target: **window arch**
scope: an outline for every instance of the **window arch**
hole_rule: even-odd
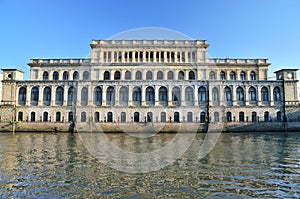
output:
[[[23,121],[23,112],[18,112],[18,121]]]
[[[166,106],[168,105],[168,91],[166,87],[163,86],[159,88],[159,101],[161,105]]]
[[[36,120],[36,113],[35,112],[31,112],[30,117],[31,115],[30,120],[31,122],[35,122]]]
[[[215,80],[216,78],[215,72],[213,71],[211,71],[209,75],[209,79],[211,80]]]
[[[131,72],[130,71],[126,71],[125,74],[125,80],[131,80]]]
[[[214,112],[214,122],[219,122],[219,112]]]
[[[69,78],[69,72],[68,71],[64,71],[63,74],[63,80],[68,80]]]
[[[227,122],[232,122],[232,116],[231,112],[227,112],[226,114],[226,118]]]
[[[173,71],[168,71],[167,76],[168,81],[169,80],[173,80],[174,79],[174,75]]]
[[[223,71],[221,71],[220,74],[220,80],[226,80],[226,73]]]
[[[265,122],[269,122],[270,118],[269,113],[267,110],[265,113],[264,111],[264,120]]]
[[[141,71],[137,71],[135,75],[135,79],[138,80],[142,80],[142,75]]]
[[[151,112],[147,112],[147,119],[146,117],[147,121],[148,122],[153,122],[153,113]]]
[[[242,87],[238,87],[236,90],[236,100],[242,102],[244,102],[245,101],[244,96],[244,89]]]
[[[239,122],[244,122],[245,121],[244,118],[244,112],[239,112]]]
[[[141,88],[139,87],[134,87],[133,89],[132,98],[134,105],[140,106],[141,104],[142,99],[141,96]]]
[[[193,71],[189,71],[189,80],[195,80],[195,72]]]
[[[107,88],[106,97],[106,101],[107,105],[112,106],[114,105],[115,101],[115,91],[114,87],[111,87],[111,86]]]
[[[24,106],[26,105],[26,88],[25,87],[21,87],[19,90],[18,101],[19,105]]]
[[[48,80],[49,78],[49,74],[46,70],[43,74],[43,80]]]
[[[112,112],[108,112],[107,115],[107,122],[113,122],[113,113]]]
[[[86,112],[81,112],[81,122],[86,122]]]
[[[59,80],[59,73],[56,71],[54,71],[53,74],[53,80]]]
[[[203,123],[205,122],[206,118],[206,113],[205,112],[201,112],[200,115],[200,122]]]
[[[160,116],[161,116],[160,120],[162,121],[160,122],[166,122],[166,113],[165,112],[161,112]]]
[[[256,80],[256,73],[253,71],[251,71],[250,76],[250,80]]]
[[[126,122],[126,113],[125,112],[121,112],[121,121],[122,123]]]
[[[230,74],[230,80],[236,80],[236,73],[233,71],[231,71]]]
[[[163,80],[163,72],[162,71],[158,71],[157,74],[157,79],[159,80]]]
[[[185,92],[185,100],[187,105],[193,106],[194,104],[194,93],[193,88],[189,87],[186,87]]]
[[[172,99],[173,105],[175,105],[180,106],[181,104],[181,92],[179,87],[174,87],[172,90]]]
[[[64,95],[64,91],[62,87],[57,87],[56,89],[55,104],[59,106],[62,106],[63,105]]]
[[[183,71],[179,71],[178,74],[178,80],[184,80],[185,79],[184,76],[184,72]]]
[[[128,88],[124,86],[120,88],[119,95],[119,99],[120,105],[124,106],[128,106]]]
[[[155,103],[155,95],[154,88],[149,86],[146,88],[146,101],[148,105],[154,105]]]
[[[56,120],[54,121],[59,122],[61,121],[61,112],[56,112]]]
[[[264,86],[261,90],[261,97],[262,101],[269,101],[269,92],[267,88],[265,87]]]
[[[89,72],[88,71],[84,71],[83,76],[83,80],[89,80],[90,78]]]
[[[102,104],[102,88],[100,86],[96,86],[98,87],[95,87],[94,92],[94,104],[98,106],[101,106]]]
[[[88,102],[88,89],[85,87],[81,89],[81,105],[83,106],[87,106]]]
[[[232,101],[232,92],[230,87],[225,87],[224,92],[225,90],[225,101]]]
[[[106,80],[110,80],[110,72],[109,71],[105,71],[104,74],[104,78],[102,79]]]
[[[43,112],[43,122],[48,122],[48,112]]]
[[[77,100],[77,94],[75,89],[72,85],[68,90],[68,103],[67,101],[68,106],[75,105]]]
[[[79,75],[78,71],[75,71],[73,74],[73,80],[78,80],[79,79]]]
[[[139,116],[140,118],[139,113],[139,112],[134,112],[134,122],[139,122]]]
[[[275,87],[273,91],[273,93],[274,101],[281,101],[281,93],[279,87]]]
[[[240,80],[246,80],[246,73],[243,71],[241,71],[240,74]]]
[[[49,87],[45,87],[43,91],[43,104],[46,106],[50,106],[51,100],[51,88]]]
[[[252,112],[251,115],[252,119],[251,117],[252,121],[253,122],[257,122],[257,113],[256,112]]]
[[[193,122],[193,113],[192,112],[188,112],[187,115],[187,122]]]
[[[114,76],[114,80],[120,80],[121,78],[121,73],[119,71],[115,71]]]
[[[249,100],[252,101],[256,101],[257,99],[257,94],[255,93],[257,93],[255,88],[254,87],[250,87],[249,90]]]
[[[213,104],[216,106],[220,105],[219,104],[219,92],[218,88],[214,87],[212,90],[212,96]]]
[[[68,114],[68,120],[69,122],[73,122],[74,120],[74,114],[71,110]]]
[[[180,122],[180,113],[178,112],[174,112],[174,122]]]
[[[99,112],[95,112],[94,115],[94,121],[96,122],[100,122],[100,113]]]
[[[37,87],[33,87],[31,90],[31,105],[33,106],[37,106],[38,105],[39,95],[39,88]]]
[[[152,78],[152,72],[151,71],[147,71],[146,76],[147,81],[148,80],[152,80],[153,76]]]
[[[198,88],[198,99],[199,103],[202,102],[203,102],[207,101],[206,88],[202,86]]]

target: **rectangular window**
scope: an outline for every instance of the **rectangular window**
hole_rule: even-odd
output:
[[[38,79],[38,70],[36,68],[34,71],[34,78],[37,79]]]

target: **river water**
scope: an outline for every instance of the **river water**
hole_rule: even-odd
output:
[[[300,198],[300,133],[258,133],[222,134],[212,151],[202,159],[197,159],[192,146],[185,154],[172,164],[157,171],[136,174],[123,172],[113,169],[101,163],[90,154],[82,143],[78,134],[18,133],[14,135],[10,133],[1,133],[0,138],[0,198],[227,198]],[[149,143],[141,142],[121,142],[129,148],[143,149],[152,146],[153,138]],[[164,142],[172,138],[174,134],[160,134],[158,138]],[[130,139],[122,134],[114,134],[111,139]],[[196,137],[204,136],[200,134]]]

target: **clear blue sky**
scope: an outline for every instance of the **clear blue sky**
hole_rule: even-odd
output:
[[[272,64],[270,68],[270,77],[275,70],[282,68],[299,68],[300,62],[300,0],[208,0],[187,0],[183,1],[169,0],[153,0],[149,1],[139,0],[121,0],[117,1],[109,0],[26,0],[0,0],[0,68],[17,68],[25,71],[28,79],[29,69],[27,65],[30,58],[68,58],[87,57],[91,51],[89,45],[92,39],[106,39],[115,34],[129,29],[145,27],[159,27],[171,29],[184,33],[194,39],[205,39],[210,43],[209,53],[210,57],[231,58],[268,58]]]

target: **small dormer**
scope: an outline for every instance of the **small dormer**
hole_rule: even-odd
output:
[[[276,80],[291,80],[293,81],[297,80],[297,70],[299,69],[284,69],[274,72],[276,75]]]

